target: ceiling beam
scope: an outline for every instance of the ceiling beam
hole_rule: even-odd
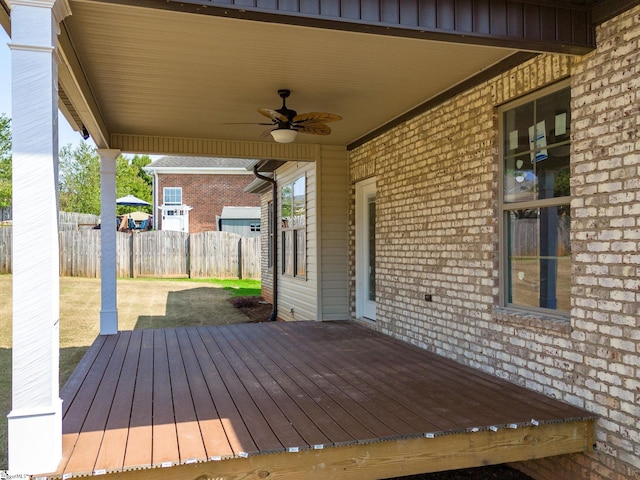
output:
[[[145,135],[119,134],[111,134],[109,138],[110,147],[128,153],[167,155],[177,155],[253,159],[264,159],[286,161],[304,161],[311,162],[316,161],[319,155],[319,145],[315,144],[290,143],[286,144],[271,142],[259,142],[197,138],[172,137]]]

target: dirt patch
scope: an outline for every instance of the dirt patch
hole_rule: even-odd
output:
[[[247,297],[234,297],[229,299],[229,301],[232,305],[243,313],[249,318],[249,322],[254,323],[269,321],[272,313],[272,304],[259,297],[253,296]]]

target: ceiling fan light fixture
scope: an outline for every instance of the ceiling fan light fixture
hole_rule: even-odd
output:
[[[291,143],[296,139],[297,135],[297,131],[293,129],[281,128],[277,128],[279,129],[271,130],[271,134],[274,140],[278,143]]]

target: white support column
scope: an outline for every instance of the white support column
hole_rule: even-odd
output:
[[[117,295],[117,263],[116,240],[117,236],[116,225],[116,160],[121,151],[112,149],[97,149],[101,162],[101,300],[100,323],[100,335],[116,334],[118,330]]]
[[[57,195],[58,151],[58,110],[56,41],[58,24],[69,12],[67,2],[52,0],[10,0],[11,13],[12,89],[13,195],[13,305],[12,410],[8,417],[9,469],[14,474],[35,474],[55,470],[61,458],[62,446],[62,403],[59,397],[59,252]]]

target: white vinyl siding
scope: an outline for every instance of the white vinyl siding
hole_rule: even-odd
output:
[[[278,199],[282,198],[282,187],[305,175],[306,179],[306,277],[296,277],[282,274],[282,222],[280,205],[277,209],[278,239],[278,317],[284,320],[347,320],[349,315],[348,282],[348,199],[349,189],[348,156],[345,148],[324,146],[319,149],[318,162],[290,162],[277,170]],[[266,210],[268,197],[263,196],[263,209]],[[271,277],[263,273],[263,281],[270,281]]]
[[[277,170],[278,198],[282,199],[282,186],[289,184],[302,176],[306,176],[306,219],[307,223],[306,232],[306,277],[295,277],[279,274],[278,279],[279,284],[278,293],[278,316],[285,320],[317,320],[317,298],[316,294],[317,282],[317,231],[316,186],[315,163],[311,162],[290,162]],[[280,208],[278,208],[278,259],[279,265],[282,261],[282,221]],[[281,264],[277,268],[281,271]]]
[[[348,156],[346,150],[340,147],[323,147],[321,153],[322,157],[318,166],[318,173],[321,195],[317,201],[320,212],[320,253],[319,260],[321,264],[319,282],[321,287],[318,291],[319,299],[319,317],[323,320],[344,320],[349,318],[348,287],[348,199],[349,185]]]

